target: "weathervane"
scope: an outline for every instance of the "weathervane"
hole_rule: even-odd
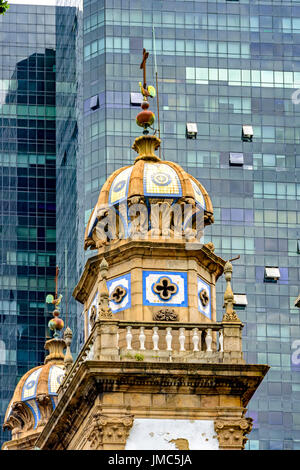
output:
[[[139,68],[143,70],[143,83],[139,82],[140,89],[143,96],[143,101],[141,105],[143,110],[137,115],[136,120],[137,125],[144,128],[144,134],[148,134],[150,132],[146,129],[152,126],[153,122],[154,124],[155,117],[154,113],[147,108],[149,108],[148,97],[154,98],[156,95],[156,89],[152,86],[147,86],[146,75],[146,63],[149,56],[149,51],[148,53],[144,47],[143,52],[143,58]]]
[[[58,338],[58,331],[62,329],[64,327],[64,323],[62,319],[58,318],[60,314],[60,308],[58,307],[61,302],[62,296],[63,295],[58,295],[58,280],[59,268],[60,267],[56,266],[55,285],[55,296],[51,295],[53,294],[48,294],[46,298],[46,303],[55,305],[54,311],[52,313],[54,318],[53,318],[49,321],[48,326],[50,330],[54,331],[54,338]]]

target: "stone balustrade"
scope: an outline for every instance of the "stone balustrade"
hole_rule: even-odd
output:
[[[59,391],[59,397],[68,385],[82,363],[87,360],[110,361],[178,362],[205,363],[224,363],[241,364],[245,363],[242,352],[242,329],[243,325],[239,322],[184,323],[178,322],[144,322],[117,320],[112,319],[97,320],[94,325],[87,341],[69,372],[65,377]]]

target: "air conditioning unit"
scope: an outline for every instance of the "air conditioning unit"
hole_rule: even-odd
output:
[[[99,97],[100,96],[96,95],[90,98],[90,109],[95,110],[99,108]]]
[[[140,93],[131,92],[130,95],[130,101],[131,105],[136,106],[140,106],[142,104],[143,100],[143,95]]]
[[[197,124],[195,123],[187,123],[186,126],[186,134],[187,138],[194,139],[196,139],[198,130],[197,129]]]
[[[277,281],[279,278],[280,280],[280,271],[278,267],[265,267],[265,280],[268,281]]]
[[[250,125],[243,125],[242,128],[242,141],[247,142],[252,142],[253,136],[253,127]]]
[[[229,160],[229,164],[232,166],[243,166],[244,162],[244,157],[243,153],[230,153]]]
[[[247,296],[244,294],[234,294],[234,305],[235,307],[244,308],[248,305]]]

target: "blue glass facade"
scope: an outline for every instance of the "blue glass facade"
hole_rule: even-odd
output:
[[[56,260],[55,147],[55,9],[51,7],[16,5],[11,5],[9,10],[4,16],[0,16],[0,173],[1,234],[0,243],[0,416],[2,424],[5,412],[18,380],[27,370],[44,362],[44,344],[47,331],[48,314],[45,308],[45,297],[48,292],[53,292]],[[9,433],[1,431],[1,441],[9,439]]]
[[[248,414],[254,418],[254,426],[247,449],[300,449],[300,376],[292,357],[300,337],[299,310],[293,305],[299,293],[299,270],[298,237],[300,187],[299,183],[300,147],[298,88],[300,84],[300,7],[294,1],[204,1],[84,0],[83,43],[83,87],[84,175],[82,196],[86,222],[97,200],[100,188],[109,174],[119,167],[132,163],[135,155],[131,148],[134,138],[141,133],[134,121],[139,108],[131,103],[130,92],[139,92],[138,83],[142,78],[140,67],[143,46],[150,52],[147,83],[155,86],[154,49],[156,49],[163,159],[176,161],[203,183],[212,198],[216,222],[206,230],[206,241],[213,240],[218,254],[227,260],[240,254],[240,259],[234,262],[234,292],[247,295],[248,305],[237,310],[245,326],[243,332],[245,357],[248,362],[268,363],[272,368],[251,402]],[[270,283],[265,277],[265,267],[277,267],[280,271],[280,279]],[[197,123],[198,132],[197,139],[186,139],[186,123]],[[221,280],[218,286],[218,321],[222,318],[222,300],[224,284]],[[241,139],[242,128],[245,124],[253,127],[253,139]],[[154,99],[150,106],[155,111],[156,103]],[[153,40],[153,25],[155,32],[155,48]]]
[[[83,336],[83,319],[79,305],[71,295],[84,266],[82,242],[84,234],[84,225],[82,221],[83,204],[82,193],[83,162],[82,141],[82,119],[81,114],[83,81],[82,80],[82,5],[80,0],[72,2],[72,7],[68,0],[61,0],[56,8],[56,133],[57,177],[56,183],[57,221],[57,262],[60,268],[59,285],[59,290],[63,294],[62,309],[64,321],[73,330],[73,345],[72,350],[76,353],[78,342],[82,340],[80,332]]]
[[[70,4],[69,0],[60,0],[58,8],[35,6],[13,6],[0,21],[4,52],[1,56],[1,146],[2,209],[0,362],[1,374],[1,411],[2,415],[14,389],[16,378],[37,363],[42,363],[46,321],[44,305],[45,293],[53,290],[55,266],[55,131],[54,65],[56,60],[56,143],[57,263],[60,267],[59,289],[64,296],[62,304],[75,337],[71,350],[76,352],[83,339],[82,315],[71,295],[82,271],[86,258],[96,252],[83,252],[84,229],[105,180],[115,169],[132,163],[136,155],[130,146],[141,131],[134,122],[139,109],[131,100],[131,93],[139,92],[138,82],[143,78],[139,69],[143,46],[150,52],[147,68],[147,83],[155,86],[154,50],[156,54],[160,107],[160,132],[162,140],[162,158],[177,162],[203,184],[211,196],[216,222],[206,230],[206,242],[213,241],[217,253],[225,259],[241,256],[234,264],[233,288],[236,294],[246,294],[248,303],[246,308],[239,306],[238,315],[244,323],[243,342],[246,362],[270,364],[271,370],[251,401],[248,414],[254,418],[254,427],[247,445],[248,449],[300,449],[300,379],[297,350],[300,339],[299,310],[293,305],[299,293],[300,149],[299,103],[300,73],[300,7],[297,1],[206,0],[196,1],[174,0],[82,0]],[[280,278],[272,283],[265,278],[265,267],[279,267]],[[218,282],[218,320],[222,319],[224,282]],[[197,139],[186,139],[186,123],[197,123]],[[243,125],[253,126],[253,138],[245,142],[241,137]],[[151,101],[151,109],[156,112],[157,99]]]

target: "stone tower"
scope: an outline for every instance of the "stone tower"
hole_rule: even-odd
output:
[[[136,121],[145,131],[135,140],[133,148],[138,154],[133,165],[118,169],[107,180],[100,192],[98,200],[86,228],[84,246],[97,251],[95,256],[89,259],[73,295],[82,304],[85,324],[85,343],[75,362],[68,364],[66,373],[58,390],[58,404],[36,441],[36,447],[47,450],[196,449],[243,449],[253,421],[245,416],[247,404],[268,370],[268,365],[245,364],[242,351],[242,324],[234,310],[234,297],[231,286],[232,265],[215,254],[213,243],[202,244],[205,226],[213,223],[213,208],[210,197],[202,185],[177,164],[160,159],[155,152],[160,147],[160,138],[147,132],[155,118],[149,107],[148,98],[153,95],[153,87],[147,87],[145,81],[141,89],[144,99]],[[223,320],[217,322],[216,299],[216,282],[224,272],[226,283]]]

